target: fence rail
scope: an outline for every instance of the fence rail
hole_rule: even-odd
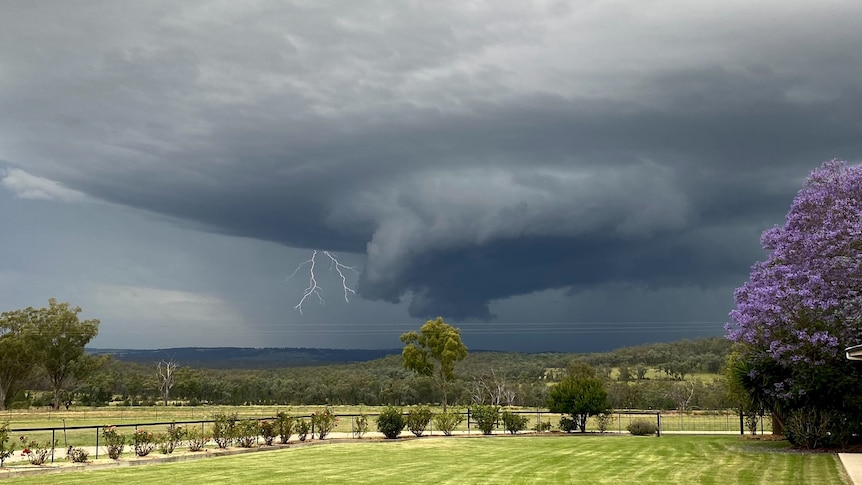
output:
[[[658,428],[658,434],[676,433],[701,434],[743,434],[751,432],[743,416],[738,413],[726,412],[691,412],[687,413],[644,410],[615,410],[610,413],[614,419],[605,432],[626,433],[626,427],[636,419],[654,420]],[[100,455],[100,432],[106,427],[141,429],[161,433],[167,427],[178,425],[189,426],[200,426],[203,434],[207,425],[214,423],[213,419],[183,420],[96,425],[10,428],[10,436],[16,436],[26,433],[28,438],[43,442],[57,443],[63,449],[71,447],[95,447],[95,459]],[[529,410],[511,410],[511,412],[528,417],[527,430],[540,430],[538,423],[549,423],[556,430],[563,414],[551,412],[545,409]],[[355,436],[355,418],[363,415],[371,419],[379,416],[379,412],[337,414],[338,422],[330,434]],[[477,434],[481,433],[476,427],[470,408],[457,414],[464,415],[464,421],[453,431],[458,434]],[[757,434],[771,434],[771,420],[766,416],[757,416]],[[598,428],[593,418],[587,421],[586,432],[599,432]],[[443,432],[433,430],[433,419],[424,435],[439,435]],[[276,416],[248,417],[238,419],[275,420]],[[311,419],[311,414],[291,414],[295,419]],[[498,422],[495,433],[505,433],[502,422]],[[56,458],[52,448],[51,463]]]

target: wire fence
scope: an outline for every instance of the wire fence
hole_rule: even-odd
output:
[[[663,434],[746,434],[755,429],[757,434],[771,434],[771,419],[767,416],[754,416],[748,419],[738,413],[721,411],[677,412],[642,410],[621,410],[609,412],[611,419],[603,432],[594,418],[588,419],[585,431],[589,433],[605,432],[614,433],[627,433],[627,427],[636,420],[647,420],[656,424],[659,437]],[[215,419],[196,419],[190,420],[74,426],[10,428],[10,437],[25,436],[30,440],[45,443],[57,443],[51,450],[51,463],[55,462],[55,449],[67,450],[71,447],[93,448],[96,460],[100,455],[106,455],[106,449],[100,435],[107,426],[134,431],[145,430],[155,433],[163,433],[173,426],[199,427],[202,435],[206,434],[207,426],[213,424]],[[526,432],[550,433],[559,431],[560,419],[567,415],[551,412],[546,409],[524,410],[509,410],[527,418]],[[329,434],[329,438],[360,438],[355,419],[365,415],[369,424],[369,436],[376,436],[374,423],[380,412],[364,413],[346,413],[336,414],[336,424]],[[455,413],[462,415],[463,421],[450,433],[455,434],[481,434],[472,415],[472,410],[468,409]],[[434,429],[434,421],[432,418],[422,436],[444,435],[442,431]],[[498,420],[492,434],[506,434],[502,420]],[[242,418],[260,421],[275,421],[277,416]],[[311,420],[311,414],[290,414],[297,419]],[[309,433],[313,440],[316,431],[312,428]],[[293,441],[299,439],[295,433]]]

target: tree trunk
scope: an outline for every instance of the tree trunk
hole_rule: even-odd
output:
[[[784,435],[785,433],[783,420],[780,416],[773,412],[771,415],[772,427],[772,431],[773,435]]]

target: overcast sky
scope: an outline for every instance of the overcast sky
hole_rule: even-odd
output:
[[[45,305],[51,296],[83,307],[82,317],[102,320],[95,347],[158,348],[185,346],[400,347],[398,336],[439,315],[461,328],[468,348],[597,352],[623,345],[722,334],[734,289],[746,281],[751,264],[763,257],[759,233],[781,222],[807,173],[829,158],[862,162],[862,7],[858,0],[782,1],[383,1],[133,1],[3,2],[0,30],[0,311]],[[341,281],[320,252],[316,267],[324,305],[314,296],[296,310],[309,278],[306,262],[316,250],[329,251],[358,272],[345,271],[348,285],[358,293],[345,303]]]

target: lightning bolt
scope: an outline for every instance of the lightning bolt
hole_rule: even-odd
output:
[[[321,254],[328,258],[330,263],[329,271],[335,270],[338,274],[341,280],[345,302],[349,302],[349,294],[356,295],[355,290],[350,287],[345,276],[345,270],[350,270],[357,274],[359,273],[355,268],[343,264],[334,256],[328,251],[322,251],[314,250],[310,259],[304,262],[299,264],[292,274],[286,280],[293,278],[303,267],[308,266],[309,283],[301,298],[294,308],[302,314],[302,307],[306,300],[313,295],[317,297],[321,305],[326,303],[320,292],[323,288],[319,285],[315,271],[318,263],[317,259],[319,254]]]

